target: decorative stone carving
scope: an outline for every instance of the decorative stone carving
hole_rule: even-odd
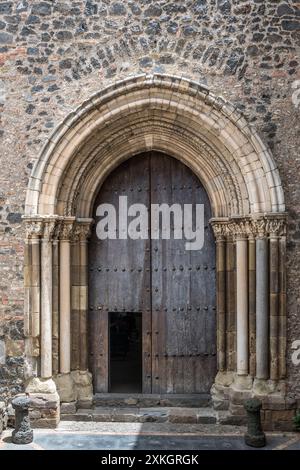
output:
[[[241,219],[243,220],[231,221],[229,225],[228,224],[228,229],[230,233],[235,240],[240,239],[246,239],[248,236],[250,232],[250,228],[251,224],[249,220],[245,219]]]
[[[274,219],[268,221],[268,231],[271,237],[280,237],[285,235],[286,233],[286,220],[284,219]]]
[[[46,218],[48,219],[44,219],[44,229],[42,239],[49,241],[52,240],[54,235],[55,235],[55,230],[57,226],[58,222],[58,219],[56,218]]]
[[[43,220],[41,219],[27,219],[26,221],[25,219],[26,225],[26,237],[29,239],[35,238],[39,238],[43,233],[43,228],[44,230],[43,224]]]
[[[15,410],[15,429],[12,434],[12,441],[16,444],[27,444],[33,442],[33,432],[30,425],[29,415],[30,399],[26,396],[20,396],[12,399],[12,405]]]
[[[217,241],[224,241],[229,232],[228,227],[228,222],[224,222],[212,221],[211,223],[215,237]]]
[[[59,236],[60,240],[70,240],[72,233],[74,229],[74,224],[75,218],[65,218],[60,221],[60,225]]]
[[[74,225],[73,228],[72,232],[71,237],[72,242],[85,241],[88,239],[91,233],[91,228],[93,221],[92,219],[85,219],[83,220],[77,220]]]
[[[254,398],[245,401],[244,406],[245,410],[247,411],[248,425],[247,433],[245,435],[245,443],[252,447],[262,447],[266,445],[266,441],[264,432],[262,430],[260,412],[262,405],[258,399]]]
[[[284,236],[286,229],[286,221],[285,217],[278,218],[274,218],[270,215],[262,218],[253,219],[247,218],[241,218],[225,220],[211,220],[211,224],[217,241],[232,237],[235,239],[256,238],[265,238],[269,236]]]

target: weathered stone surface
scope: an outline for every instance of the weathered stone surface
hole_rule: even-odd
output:
[[[73,381],[74,381],[77,397],[78,400],[83,401],[88,400],[92,400],[93,396],[92,378],[92,374],[87,371],[72,371],[71,374]]]
[[[53,380],[51,379],[43,379],[41,378],[35,377],[30,379],[30,380],[26,386],[26,393],[30,394],[34,394],[38,393],[43,394],[55,394],[56,392],[56,386]]]
[[[252,447],[264,447],[266,444],[266,440],[264,432],[262,431],[261,422],[260,411],[262,406],[261,402],[257,399],[253,398],[253,399],[246,400],[244,406],[247,413],[248,425],[247,433],[245,435],[245,443]]]
[[[55,381],[57,389],[57,391],[60,397],[60,401],[63,402],[72,402],[76,400],[77,398],[77,394],[75,386],[74,381],[70,374],[60,374],[55,377]]]
[[[0,339],[7,343],[9,352],[0,364],[0,397],[8,398],[24,390],[24,337],[18,325],[23,322],[23,304],[24,296],[22,266],[24,254],[24,229],[19,220],[23,213],[27,182],[33,164],[54,129],[68,113],[112,81],[125,78],[144,71],[150,74],[157,70],[174,75],[183,75],[206,84],[216,95],[222,95],[243,110],[248,120],[255,125],[263,140],[271,146],[283,182],[289,216],[287,259],[288,279],[288,320],[287,333],[289,346],[300,337],[299,304],[297,295],[300,279],[300,247],[299,186],[300,164],[298,156],[299,142],[299,107],[294,98],[298,96],[299,64],[297,49],[299,18],[294,2],[268,0],[248,2],[216,1],[197,0],[193,2],[119,1],[101,2],[81,0],[76,2],[18,1],[4,1],[0,3],[0,60],[1,72],[0,95],[1,116],[0,235],[1,278],[0,287]],[[299,370],[291,361],[292,350],[287,351],[287,391],[296,398],[300,396]],[[256,383],[254,391],[262,397],[271,387]],[[215,401],[216,408],[229,399],[224,390],[220,399],[220,389]],[[230,386],[230,380],[220,378],[223,387]],[[273,407],[280,406],[274,398]],[[19,332],[16,338],[13,324]],[[10,326],[2,333],[4,325]]]
[[[66,403],[61,403],[60,406],[60,411],[61,415],[71,415],[75,413],[76,413],[77,408],[76,403],[76,401],[72,401],[74,402]]]
[[[7,416],[5,402],[0,402],[0,437],[2,432],[6,427],[7,423]]]
[[[12,405],[15,410],[15,428],[12,434],[12,439],[13,443],[18,444],[27,444],[33,441],[33,432],[30,425],[29,413],[29,409],[31,405],[30,399],[26,396],[18,396],[12,400]]]

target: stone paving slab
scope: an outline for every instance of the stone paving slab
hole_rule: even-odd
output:
[[[34,442],[25,446],[16,445],[11,442],[11,430],[7,430],[3,433],[0,443],[0,450],[136,450],[253,450],[245,445],[243,437],[244,430],[235,426],[195,425],[144,423],[78,423],[66,422],[62,424],[55,430],[34,430]],[[300,450],[300,434],[290,433],[267,433],[267,446],[260,450]]]

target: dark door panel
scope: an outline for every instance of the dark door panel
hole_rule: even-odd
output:
[[[107,392],[109,388],[109,335],[108,312],[139,312],[142,317],[142,386],[143,393],[208,393],[216,373],[215,277],[215,246],[212,231],[209,225],[210,205],[205,189],[194,174],[184,165],[177,160],[162,154],[153,152],[134,157],[121,165],[105,181],[96,200],[94,217],[97,223],[96,210],[100,203],[110,203],[118,208],[119,196],[127,196],[129,205],[140,202],[149,208],[149,229],[151,225],[150,204],[181,204],[204,204],[204,245],[201,251],[186,250],[185,239],[162,239],[161,229],[158,239],[138,240],[120,239],[110,240],[101,240],[97,238],[95,225],[90,243],[89,260],[90,273],[89,282],[90,326],[90,366],[93,373],[95,392]]]

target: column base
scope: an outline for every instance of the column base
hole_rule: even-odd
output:
[[[72,371],[68,374],[59,374],[53,378],[56,384],[61,403],[65,404],[69,403],[70,404],[76,402],[77,406],[83,408],[88,408],[92,406],[93,397],[92,376],[90,372],[77,370],[76,371]]]
[[[46,379],[35,377],[30,379],[26,386],[25,391],[28,395],[31,403],[30,407],[31,409],[29,413],[31,424],[33,428],[55,428],[58,424],[60,420],[60,403],[59,396],[56,389],[55,382],[51,379]]]
[[[258,398],[262,403],[261,417],[263,429],[269,431],[275,430],[286,431],[294,431],[293,417],[295,416],[297,405],[296,399],[286,397],[286,389],[284,381],[275,381],[259,379],[254,379],[249,376],[239,376],[235,373],[231,372],[219,372],[211,389],[212,402],[214,409],[221,410],[219,414],[219,424],[245,425],[247,423],[246,412],[244,408],[244,401],[251,398]]]

